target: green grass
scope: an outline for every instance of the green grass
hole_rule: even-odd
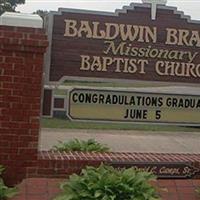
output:
[[[103,123],[83,122],[76,122],[63,119],[59,119],[55,118],[51,119],[43,118],[42,121],[42,127],[44,128],[73,129],[87,129],[106,130],[132,130],[151,131],[170,131],[175,132],[173,131],[184,132],[198,132],[200,129],[197,128],[187,127],[172,126],[164,125],[166,126],[156,125],[141,124],[121,123]]]

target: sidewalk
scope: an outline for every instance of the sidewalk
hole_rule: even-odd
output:
[[[64,181],[61,179],[56,179],[36,178],[28,178],[30,179],[25,179],[19,186],[20,192],[17,196],[11,199],[12,200],[52,200],[60,193],[59,184]],[[198,200],[199,198],[196,192],[195,193],[196,188],[200,186],[200,180],[171,180],[167,179],[165,180],[158,180],[154,185],[159,188],[167,189],[167,191],[163,191],[161,189],[159,193],[160,195],[162,200]]]
[[[112,151],[131,152],[136,152],[179,153],[200,153],[200,133],[196,132],[160,132],[126,131],[113,131],[91,130],[48,129],[42,129],[41,134],[40,146],[40,150],[48,150],[52,148],[52,146],[56,144],[58,140],[65,141],[69,140],[73,138],[85,139],[94,138],[100,142],[106,144],[112,148]],[[52,200],[61,192],[59,188],[60,183],[62,183],[63,179],[32,178],[31,178],[23,180],[23,181],[19,186],[20,193],[15,197],[10,200]],[[173,179],[162,179],[164,180],[159,180],[154,184],[159,188],[164,188],[168,191],[158,190],[162,200],[198,200],[199,198],[195,190],[200,186],[200,180],[181,179],[177,180]]]
[[[200,153],[200,132],[164,132],[130,131],[122,131],[114,130],[110,131],[106,130],[105,131],[101,130],[84,130],[78,129],[80,130],[62,129],[42,129],[41,131],[40,150],[47,150],[51,149],[53,145],[57,144],[57,141],[67,141],[73,138],[83,139],[85,140],[91,138],[93,138],[103,144],[107,144],[111,149],[112,151],[117,152],[140,152],[163,153]]]

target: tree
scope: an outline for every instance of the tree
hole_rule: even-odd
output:
[[[0,0],[0,15],[4,13],[6,11],[11,12],[15,12],[15,10],[18,4],[24,4],[25,2],[25,0]]]
[[[46,10],[38,10],[32,14],[37,14],[44,20],[47,15],[48,15],[48,11]]]

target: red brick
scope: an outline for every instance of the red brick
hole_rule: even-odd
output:
[[[12,90],[6,89],[0,89],[0,94],[3,95],[11,95],[12,94]]]
[[[20,127],[19,123],[9,121],[7,122],[2,122],[1,125],[2,128],[7,128],[5,127],[12,128],[19,128]]]
[[[11,95],[3,97],[3,100],[9,102],[21,102],[22,98],[21,96],[14,96]]]
[[[0,76],[0,82],[12,82],[12,77],[10,76]]]
[[[200,179],[196,180],[192,180],[193,185],[196,186],[200,187]]]
[[[20,109],[19,110],[23,109],[27,109],[25,110],[30,109],[31,109],[31,105],[29,104],[15,103],[13,103],[12,106],[13,109],[18,109],[16,110]],[[21,114],[26,115],[24,113]]]
[[[1,63],[1,68],[4,69],[8,69],[12,70],[13,68],[13,64],[11,63]]]
[[[162,187],[168,186],[173,187],[177,186],[175,185],[175,181],[173,179],[171,180],[167,180],[163,179],[165,180],[158,180],[159,187],[160,186],[164,186]]]
[[[0,43],[3,44],[8,44],[10,40],[9,38],[0,38]]]
[[[11,117],[9,116],[0,116],[0,121],[10,121]]]
[[[185,194],[195,194],[195,188],[193,186],[189,187],[179,186],[181,187],[177,187],[177,189],[178,193]]]
[[[23,34],[18,32],[14,32],[7,31],[3,32],[4,36],[5,37],[18,38],[22,38],[23,36]]]
[[[8,108],[10,107],[10,103],[6,102],[0,102],[0,107],[3,108],[3,107]]]
[[[7,182],[11,184],[18,182],[26,176],[26,167],[32,167],[32,172],[36,173],[37,154],[39,131],[40,103],[42,86],[43,54],[47,49],[40,42],[47,39],[42,30],[33,28],[26,28],[14,27],[0,26],[0,54],[1,52],[0,59],[1,66],[0,73],[0,87],[1,85],[0,94],[0,108],[1,106],[0,115],[0,163],[4,164],[7,170],[5,174]],[[18,199],[23,200],[23,195]]]
[[[185,179],[187,180],[175,180],[175,182],[178,188],[179,187],[191,187],[193,185],[192,180]]]
[[[16,85],[13,83],[3,83],[3,88],[7,88],[11,89],[16,88]],[[21,88],[20,85],[17,87]],[[0,76],[0,78],[1,78],[1,77]],[[12,79],[11,78],[11,80],[12,80]]]
[[[179,200],[198,200],[197,196],[193,194],[186,194],[180,193],[179,196]]]
[[[47,37],[43,34],[30,34],[29,37],[31,39],[33,39],[36,40],[34,39],[39,40],[47,40]]]
[[[0,56],[0,63],[2,63],[4,58],[3,56]]]
[[[24,61],[24,59],[22,58],[8,57],[6,57],[5,62],[8,63],[23,63]]]

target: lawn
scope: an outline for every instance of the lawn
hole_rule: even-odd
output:
[[[163,125],[157,125],[143,124],[123,123],[103,123],[83,122],[73,122],[66,119],[60,119],[54,118],[52,119],[42,118],[41,122],[42,124],[42,128],[55,128],[60,129],[58,128],[65,129],[84,129],[113,130],[132,130],[151,131],[172,131],[183,132],[196,132],[200,131],[200,128],[184,127],[175,126]]]

